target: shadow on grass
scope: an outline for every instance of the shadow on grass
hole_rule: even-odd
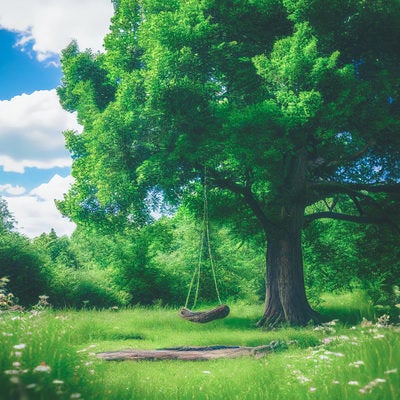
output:
[[[146,339],[147,338],[143,335],[134,333],[130,333],[110,332],[105,331],[103,332],[96,332],[98,333],[92,335],[91,339],[93,340],[112,341],[117,341],[136,340],[141,341]]]
[[[372,303],[366,294],[361,291],[355,291],[350,293],[328,294],[323,296],[324,303],[317,308],[317,310],[327,322],[328,321],[336,319],[345,324],[354,325],[360,323],[364,317],[365,318],[371,321],[374,317],[374,313]]]
[[[229,317],[224,320],[224,325],[230,329],[245,330],[254,330],[258,321],[258,319],[256,319],[248,317],[239,317],[234,316],[230,317]]]

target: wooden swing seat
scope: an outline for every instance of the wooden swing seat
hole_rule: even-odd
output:
[[[185,307],[180,310],[179,315],[182,318],[192,322],[203,323],[211,322],[211,321],[224,318],[229,315],[230,309],[227,305],[222,304],[210,310],[194,312]]]

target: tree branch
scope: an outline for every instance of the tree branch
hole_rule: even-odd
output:
[[[208,171],[208,174],[212,179],[219,187],[227,189],[238,195],[242,196],[244,200],[253,212],[264,231],[267,231],[268,227],[275,225],[273,222],[269,220],[251,191],[250,187],[245,187],[240,185],[236,183],[231,180],[221,176],[217,171],[213,170],[214,171]]]
[[[310,167],[314,169],[323,168],[335,168],[347,162],[355,161],[367,153],[367,152],[375,142],[371,139],[363,148],[356,152],[340,158],[336,160],[332,160],[330,161],[326,160],[321,157],[319,157],[313,161],[309,162]]]
[[[305,223],[309,223],[317,219],[321,219],[325,218],[345,221],[350,222],[368,224],[383,224],[388,222],[387,218],[381,217],[382,218],[377,217],[365,216],[360,215],[360,216],[345,214],[334,212],[326,211],[328,212],[319,212],[307,215],[304,217]]]
[[[363,210],[359,201],[355,195],[349,195],[350,199],[352,200],[360,215],[363,215]]]
[[[400,194],[400,184],[365,184],[351,183],[329,182],[317,182],[309,184],[309,189],[323,192],[325,196],[327,193],[336,194],[340,193],[345,194],[354,193],[364,191],[372,193],[387,193]]]
[[[375,142],[373,141],[375,140],[370,140],[363,148],[356,152],[347,156],[348,157],[343,157],[338,160],[334,160],[326,164],[327,167],[336,167],[343,164],[344,162],[348,162],[355,161],[367,153],[367,152]]]

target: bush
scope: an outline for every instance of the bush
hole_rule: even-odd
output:
[[[83,268],[81,269],[62,268],[58,267],[53,269],[50,273],[49,292],[50,301],[53,306],[60,307],[73,307],[77,308],[90,307],[103,308],[127,305],[129,298],[128,294],[115,285],[113,277],[114,273],[112,270],[104,270]]]
[[[8,286],[10,291],[15,295],[16,301],[23,306],[32,306],[37,300],[38,296],[44,294],[46,290],[46,279],[42,269],[42,261],[40,256],[34,249],[28,239],[16,233],[8,232],[0,234],[0,276],[8,278],[10,282]]]

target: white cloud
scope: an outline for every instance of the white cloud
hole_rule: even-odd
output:
[[[65,192],[67,192],[70,186],[73,182],[73,178],[70,176],[63,178],[59,175],[55,174],[51,180],[47,183],[42,184],[35,188],[30,191],[30,196],[36,196],[39,200],[44,201],[53,201],[53,199],[62,199]]]
[[[21,32],[19,44],[23,49],[31,41],[38,60],[42,61],[56,54],[60,54],[61,50],[67,46],[72,39],[76,39],[81,49],[91,48],[95,51],[101,51],[104,37],[109,30],[110,20],[114,12],[111,0],[0,0],[0,27],[9,30]]]
[[[39,186],[23,196],[11,197],[4,196],[3,198],[7,201],[9,210],[13,215],[18,223],[17,230],[31,238],[38,236],[44,232],[49,233],[53,227],[58,235],[71,235],[77,225],[62,216],[55,206],[54,199],[62,199],[65,192],[66,194],[74,179],[70,176],[63,178],[56,174],[49,182]]]
[[[80,50],[90,48],[94,51],[102,51],[103,38],[109,30],[110,20],[114,12],[111,0],[0,0],[0,28],[20,33],[17,45],[22,51],[27,51],[38,60],[54,63],[55,58],[73,39],[77,40]],[[23,173],[26,167],[45,169],[70,166],[71,159],[65,147],[62,131],[70,129],[80,131],[81,127],[77,124],[75,115],[67,113],[61,108],[55,90],[34,92],[30,95],[23,94],[6,101],[0,101],[0,164],[5,172],[16,172]],[[18,229],[30,237],[35,237],[54,228],[58,234],[71,234],[76,225],[62,217],[56,208],[53,199],[62,197],[62,193],[67,192],[72,177],[65,178],[55,175],[49,182],[39,186],[28,193],[14,182],[0,186],[0,191],[19,224]]]
[[[69,113],[62,109],[55,90],[44,90],[35,92],[29,95],[25,94],[6,100],[0,101],[0,165],[4,167],[4,171],[23,172],[25,167],[35,167],[43,169],[47,169],[58,166],[63,167],[71,165],[71,160],[68,152],[65,148],[65,144],[62,131],[70,129],[75,130],[82,130],[76,120],[76,115]]]
[[[11,195],[20,195],[25,193],[26,191],[27,190],[23,187],[18,185],[14,186],[10,184],[6,184],[4,185],[0,185],[0,193],[2,192]]]

